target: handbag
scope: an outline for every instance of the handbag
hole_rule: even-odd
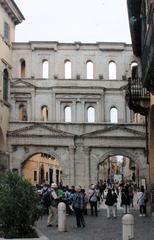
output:
[[[95,192],[94,190],[92,194],[89,198],[89,202],[91,202],[91,199],[95,193]]]

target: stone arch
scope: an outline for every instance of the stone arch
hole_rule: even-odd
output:
[[[134,154],[131,154],[131,149],[130,151],[124,150],[120,149],[110,149],[110,150],[105,152],[105,149],[103,154],[104,155],[100,154],[99,155],[93,152],[91,154],[90,169],[90,184],[93,184],[97,182],[99,178],[98,177],[99,171],[98,173],[99,168],[99,164],[101,163],[111,156],[122,155],[123,157],[127,157],[130,161],[133,161],[133,163],[139,163],[138,159],[137,157],[136,159]],[[146,176],[145,174],[144,178]],[[102,150],[103,152],[103,149]]]
[[[45,150],[42,146],[42,151],[39,147],[39,151],[35,149],[30,152],[26,154],[25,153],[25,157],[21,163],[22,164],[23,164],[29,159],[33,156],[37,154],[42,153],[48,154],[55,158],[56,159],[60,162],[61,165],[62,163],[61,159],[59,155],[53,151],[51,151]]]
[[[131,160],[135,162],[139,161],[136,159],[135,158],[135,157],[131,152],[124,149],[120,149],[122,148],[118,149],[113,149],[105,153],[98,158],[98,160],[97,165],[104,161],[106,159],[111,156],[120,155],[127,157]]]
[[[52,154],[51,151],[40,151],[40,150],[32,154],[30,154],[23,162],[22,160],[21,169],[21,174],[27,178],[33,184],[43,184],[45,180],[48,184],[51,184],[53,181],[59,184],[61,180],[61,166],[62,166],[58,158],[57,154],[56,154],[53,152]]]
[[[129,148],[125,149],[119,148],[117,149],[110,149],[110,150],[105,152],[98,157],[98,160],[95,166],[96,167],[97,167],[106,159],[112,156],[120,155],[125,157],[129,158],[131,162],[135,163],[136,169],[136,170],[138,173],[138,181],[139,181],[143,178],[144,180],[145,178],[147,182],[149,182],[148,171],[149,171],[147,165],[146,158],[145,154],[144,149],[127,149]],[[138,183],[139,185],[139,182]]]

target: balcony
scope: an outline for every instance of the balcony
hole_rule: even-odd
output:
[[[142,79],[138,78],[133,79],[129,77],[128,82],[126,94],[126,101],[130,109],[134,111],[136,113],[140,113],[142,115],[147,115],[149,107],[150,99],[150,95],[146,88],[143,88],[143,86]]]

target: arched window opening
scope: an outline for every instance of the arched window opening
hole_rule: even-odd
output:
[[[47,60],[43,60],[42,62],[43,72],[43,78],[47,79],[49,76],[49,65]]]
[[[131,78],[133,79],[137,79],[138,77],[138,63],[134,62],[132,62],[131,65]]]
[[[9,80],[9,75],[7,69],[4,69],[3,74],[3,99],[6,101],[8,101],[8,94]]]
[[[20,62],[20,74],[21,78],[25,78],[26,76],[26,63],[24,59],[21,59]]]
[[[27,109],[25,105],[23,104],[22,103],[19,107],[19,121],[27,121],[28,117],[27,119]]]
[[[109,80],[112,80],[110,79],[115,80],[116,78],[116,63],[114,61],[110,61],[112,62],[109,62]]]
[[[71,79],[72,75],[71,70],[71,61],[70,60],[66,60],[65,63],[65,79]]]
[[[87,78],[88,79],[93,79],[93,62],[92,61],[88,61],[86,64]]]
[[[87,109],[88,115],[88,122],[95,122],[95,111],[94,107],[90,107]]]
[[[140,113],[135,113],[134,116],[134,122],[139,124],[140,122],[141,124],[141,117]]]
[[[42,109],[42,120],[44,121],[48,121],[48,107],[47,106],[43,106]]]
[[[113,123],[118,123],[118,112],[117,108],[113,107],[110,109],[110,122]]]
[[[71,108],[72,107],[69,106],[65,107],[64,112],[64,118],[65,122],[71,122]]]

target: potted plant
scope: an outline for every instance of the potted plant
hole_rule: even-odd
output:
[[[37,237],[36,232],[33,227],[36,220],[41,216],[42,212],[42,206],[38,195],[34,187],[29,181],[20,176],[16,173],[8,172],[0,175],[0,232],[0,237],[9,238],[24,238]]]

